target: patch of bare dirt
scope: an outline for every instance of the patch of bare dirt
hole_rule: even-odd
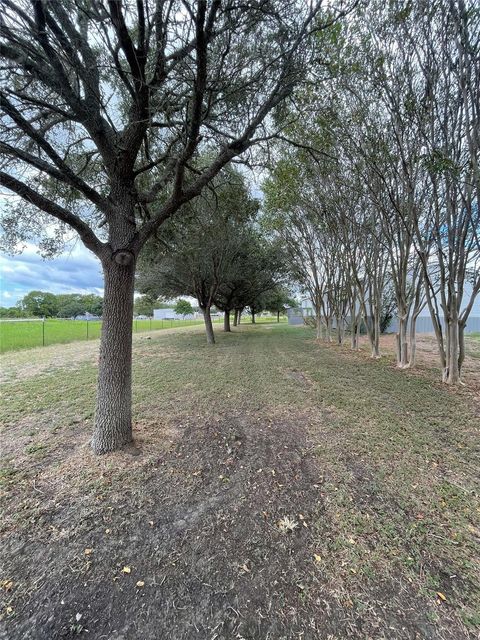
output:
[[[315,555],[317,540],[328,537],[334,545],[335,529],[323,498],[324,475],[314,452],[319,443],[305,426],[305,415],[287,413],[272,415],[239,412],[214,418],[185,417],[167,425],[157,422],[139,423],[135,429],[140,455],[123,452],[95,459],[85,445],[87,429],[81,424],[68,450],[57,449],[60,466],[51,465],[47,456],[22,484],[9,487],[5,511],[16,516],[3,535],[3,619],[0,624],[0,639],[45,640],[79,637],[119,640],[197,639],[224,640],[385,638],[428,639],[468,637],[453,623],[441,632],[425,618],[427,609],[406,581],[393,577],[365,593],[368,609],[359,605],[324,572]]]
[[[467,351],[462,370],[462,376],[464,384],[470,392],[480,399],[480,347],[478,343],[466,336]],[[430,334],[418,334],[417,339],[417,348],[416,355],[417,367],[420,373],[426,369],[438,369],[438,378],[441,380],[440,366],[438,352],[438,346],[434,335]],[[380,348],[382,354],[394,357],[396,353],[396,336],[393,334],[386,334],[381,336],[380,341]],[[370,350],[367,336],[361,336],[360,343],[362,349]],[[415,374],[417,370],[414,368],[408,372]],[[472,353],[476,354],[478,349],[478,357],[473,357]]]
[[[286,372],[287,377],[293,380],[301,386],[304,387],[310,387],[312,384],[312,382],[304,372],[295,369],[291,369]]]

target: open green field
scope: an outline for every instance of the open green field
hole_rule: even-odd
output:
[[[64,343],[99,338],[101,330],[101,321],[64,320],[48,319],[44,322],[40,320],[24,321],[0,321],[0,352]],[[160,329],[175,328],[203,324],[203,319],[189,320],[155,320],[133,320],[133,327],[134,333]],[[272,322],[273,318],[258,317],[256,322]],[[242,322],[250,322],[250,317],[244,317]],[[213,322],[222,322],[222,318],[215,318]],[[279,321],[286,321],[286,317],[281,317]]]
[[[174,638],[345,640],[449,640],[478,638],[480,623],[480,565],[479,398],[469,385],[453,390],[438,382],[438,370],[423,364],[414,372],[396,370],[393,355],[374,362],[365,352],[351,353],[348,348],[314,341],[312,331],[303,327],[245,324],[228,335],[217,330],[217,345],[208,346],[200,326],[134,335],[134,430],[137,449],[94,458],[88,447],[93,418],[98,340],[4,354],[1,358],[4,395],[1,411],[3,460],[2,587],[0,638],[43,640],[66,637],[143,639]],[[470,381],[480,380],[479,360],[468,359]]]

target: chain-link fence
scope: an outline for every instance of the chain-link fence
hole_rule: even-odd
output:
[[[45,319],[1,319],[0,324],[0,352],[17,350],[62,343],[95,339],[100,337],[102,320]],[[157,320],[149,317],[149,319],[134,319],[132,327],[133,333],[204,324],[202,318],[188,320],[174,319]],[[256,316],[256,323],[277,322],[277,317]],[[212,317],[214,324],[223,323],[223,317]],[[242,317],[242,324],[250,323],[250,317],[246,315]],[[286,322],[286,316],[280,316],[280,322]],[[233,324],[233,315],[230,320]]]
[[[100,338],[102,320],[46,319],[33,319],[31,320],[1,320],[0,325],[0,348],[1,352],[69,342]],[[151,319],[134,319],[132,327],[134,333],[155,330],[202,324],[203,319],[187,320],[158,320]]]

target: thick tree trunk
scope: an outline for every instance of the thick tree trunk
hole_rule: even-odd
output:
[[[119,265],[113,259],[103,264],[105,288],[97,390],[97,399],[92,447],[95,454],[103,454],[117,449],[132,441],[131,400],[132,334],[134,280],[135,265],[133,259],[131,264]]]
[[[201,308],[203,314],[206,332],[207,344],[215,344],[215,339],[210,311],[210,306]]]
[[[234,316],[233,325],[235,328],[238,324],[238,311],[236,308],[234,311]]]
[[[240,325],[241,323],[241,317],[243,309],[238,309],[238,317],[237,324]]]
[[[227,309],[224,313],[224,331],[227,332],[231,332],[230,321],[230,311],[228,310],[227,312]]]
[[[254,325],[256,321],[255,320],[255,312],[252,311],[251,316],[252,317],[251,321]]]

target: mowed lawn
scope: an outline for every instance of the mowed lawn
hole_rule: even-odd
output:
[[[59,319],[46,319],[44,323],[40,318],[36,320],[6,320],[0,321],[0,353],[22,349],[88,340],[99,338],[101,331],[101,321],[94,321]],[[132,325],[133,333],[155,330],[177,328],[196,325],[203,325],[203,319],[195,319],[162,320],[148,319],[134,319]],[[273,322],[271,317],[259,317],[256,322]],[[213,323],[223,323],[223,318],[213,317]],[[282,316],[279,322],[286,322],[286,316]],[[244,322],[249,320],[244,318]]]
[[[451,390],[438,383],[439,371],[423,366],[417,372],[397,371],[390,356],[372,362],[366,354],[315,341],[311,329],[274,325],[242,325],[230,335],[217,331],[218,344],[208,347],[200,327],[134,335],[134,408],[136,449],[95,459],[87,446],[93,418],[98,341],[53,346],[3,355],[2,450],[2,594],[0,638],[41,640],[79,637],[114,640],[201,639],[432,639],[477,638],[480,628],[479,400],[469,386]],[[469,376],[474,380],[478,357],[479,341],[469,341]]]

